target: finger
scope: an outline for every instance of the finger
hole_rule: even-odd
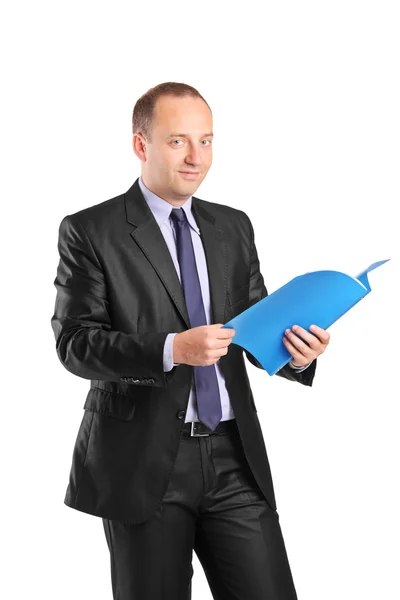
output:
[[[306,343],[299,337],[289,329],[285,329],[285,335],[287,338],[296,349],[302,353],[302,355],[307,357],[311,355],[312,351],[318,351],[319,347],[320,347],[320,343],[316,337],[310,335],[310,338],[314,338],[314,340],[311,340],[310,345]],[[318,344],[318,348],[315,348],[316,344]]]
[[[217,339],[226,339],[232,337],[236,335],[236,331],[234,328],[228,327],[222,327],[218,329],[217,335]]]
[[[321,345],[322,341],[315,335],[309,332],[305,329],[298,325],[293,325],[292,329],[297,335],[302,337],[313,350],[317,351],[321,351],[322,349]]]
[[[223,340],[217,339],[211,347],[210,345],[210,348],[215,349],[220,349],[225,348],[231,344],[232,342],[232,340],[231,339],[227,339]]]
[[[232,328],[224,328],[226,329],[222,329],[222,336],[219,332],[218,335],[218,339],[225,339],[230,338],[236,335],[236,330]],[[223,332],[227,332],[228,333],[223,333]]]
[[[330,340],[330,336],[329,332],[322,328],[314,324],[310,325],[310,330],[317,335],[322,342],[327,345],[328,344]]]
[[[232,335],[223,336],[219,336],[213,339],[213,343],[218,344],[222,347],[222,346],[232,342],[233,340],[234,334],[230,334]]]
[[[311,361],[306,357],[290,342],[288,338],[284,337],[283,342],[286,348],[292,356],[293,359],[298,363],[302,363],[306,364]]]

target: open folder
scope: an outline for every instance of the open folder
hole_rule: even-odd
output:
[[[388,261],[389,259],[374,263],[355,277],[350,276],[338,271],[326,270],[310,272],[296,277],[277,290],[270,294],[223,325],[227,328],[234,328],[236,332],[231,341],[244,348],[258,360],[269,375],[273,375],[293,358],[284,345],[282,340],[286,329],[296,324],[308,331],[311,323],[326,329],[336,321],[371,291],[367,275],[371,271]]]

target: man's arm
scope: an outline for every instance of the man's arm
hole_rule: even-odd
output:
[[[84,228],[73,215],[68,215],[60,222],[58,246],[60,259],[54,284],[57,290],[54,316],[50,319],[55,337],[57,354],[64,367],[73,374],[86,379],[120,381],[137,384],[159,387],[166,387],[177,369],[164,374],[163,363],[163,348],[168,332],[134,333],[129,334],[112,329],[109,315],[106,285],[102,267]]]
[[[255,241],[254,230],[250,220],[246,213],[242,212],[248,219],[251,235],[250,277],[249,296],[249,306],[253,305],[267,296],[268,294],[263,277],[260,271],[260,266]],[[311,386],[315,375],[317,359],[315,358],[307,368],[299,370],[289,364],[289,363],[276,372],[276,375],[283,377],[292,381],[296,381],[305,385]],[[249,361],[256,367],[263,369],[262,365],[251,353],[244,349],[246,355]]]

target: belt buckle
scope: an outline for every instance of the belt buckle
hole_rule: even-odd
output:
[[[211,434],[209,433],[195,433],[194,430],[194,426],[198,423],[196,422],[192,422],[191,425],[191,430],[190,435],[193,437],[208,436]]]

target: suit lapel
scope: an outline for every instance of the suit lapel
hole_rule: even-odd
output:
[[[145,200],[140,189],[137,179],[125,195],[125,202],[127,221],[135,227],[130,233],[134,241],[138,244],[165,287],[188,328],[191,327],[183,292],[172,258],[159,226]],[[212,309],[212,322],[223,323],[227,288],[228,256],[226,242],[223,229],[216,224],[216,219],[204,206],[202,200],[192,196],[192,209],[199,228],[206,258],[209,280],[211,305]]]

